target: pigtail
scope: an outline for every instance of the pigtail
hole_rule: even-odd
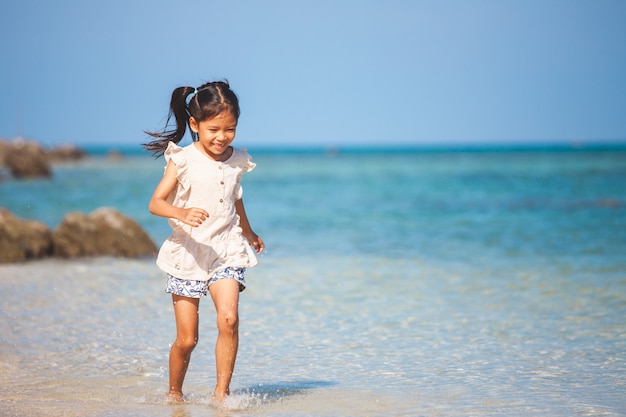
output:
[[[181,141],[185,134],[189,121],[190,114],[186,103],[187,97],[195,92],[195,88],[186,86],[176,88],[172,93],[170,104],[170,108],[164,129],[160,132],[144,131],[148,135],[156,139],[142,145],[145,149],[152,152],[154,157],[158,157],[162,156],[170,141],[177,144]],[[173,115],[175,122],[175,127],[171,129],[167,129]]]
[[[145,149],[151,151],[156,158],[162,156],[170,142],[179,143],[184,136],[191,116],[197,121],[206,120],[216,116],[222,112],[230,111],[237,121],[240,115],[239,101],[236,94],[230,88],[227,80],[206,83],[196,89],[192,87],[178,87],[173,91],[170,104],[170,108],[163,132],[144,132],[155,139],[143,145]],[[175,128],[167,130],[173,115],[175,122]],[[198,140],[195,132],[191,131],[192,141]],[[192,94],[194,95],[187,104],[187,99]]]

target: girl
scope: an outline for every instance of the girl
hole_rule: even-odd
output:
[[[215,401],[223,402],[228,394],[238,348],[238,310],[239,292],[245,289],[244,270],[256,264],[255,252],[260,254],[264,247],[263,240],[253,232],[245,212],[240,182],[242,174],[256,167],[247,153],[232,147],[240,111],[237,97],[226,82],[209,82],[196,89],[189,87],[179,87],[172,92],[170,111],[163,132],[145,132],[155,138],[144,146],[157,157],[163,155],[167,163],[164,175],[156,187],[149,203],[149,210],[152,214],[167,218],[173,232],[158,251],[157,264],[167,275],[166,292],[172,294],[176,325],[176,339],[170,350],[168,401],[183,402],[182,386],[191,354],[198,340],[199,300],[209,292],[216,308],[218,333],[215,350],[216,364],[216,384],[213,396]],[[177,146],[185,133],[188,125],[194,142],[184,147]],[[175,129],[166,130],[173,114],[176,124]]]

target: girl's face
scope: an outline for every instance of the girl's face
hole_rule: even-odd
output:
[[[231,112],[227,111],[219,114],[215,117],[198,122],[194,117],[190,117],[190,128],[199,135],[196,144],[200,150],[215,160],[222,161],[231,156],[230,145],[235,138],[237,121]]]

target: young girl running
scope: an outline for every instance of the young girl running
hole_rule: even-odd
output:
[[[238,311],[239,293],[245,289],[244,270],[256,264],[255,252],[260,253],[264,248],[263,240],[251,229],[244,207],[240,182],[242,175],[256,167],[247,153],[232,147],[240,111],[237,97],[226,82],[211,82],[198,87],[179,87],[173,91],[167,120],[163,132],[146,132],[155,139],[143,145],[157,157],[163,155],[167,163],[164,175],[156,187],[149,204],[151,214],[167,218],[173,232],[158,251],[157,264],[167,275],[166,292],[172,294],[176,325],[176,339],[170,350],[168,401],[179,402],[184,400],[182,387],[191,354],[198,341],[199,300],[209,292],[216,308],[218,335],[215,348],[216,366],[216,383],[213,400],[221,402],[228,396],[238,348]],[[188,125],[194,142],[184,147],[176,146],[185,134]],[[175,129],[167,130],[172,115],[175,120]]]

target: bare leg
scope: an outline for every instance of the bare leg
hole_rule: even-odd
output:
[[[216,359],[216,385],[214,393],[215,400],[219,401],[223,401],[230,392],[229,388],[235,364],[239,342],[238,329],[239,322],[238,313],[239,291],[239,284],[235,279],[226,278],[213,283],[209,288],[216,309],[217,319],[218,334],[215,351]]]
[[[168,399],[175,402],[183,401],[182,387],[190,359],[191,354],[197,344],[198,336],[198,326],[199,320],[198,313],[199,299],[190,298],[176,295],[172,295],[176,324],[177,334],[176,339],[170,350],[169,365],[169,390],[167,394]]]

